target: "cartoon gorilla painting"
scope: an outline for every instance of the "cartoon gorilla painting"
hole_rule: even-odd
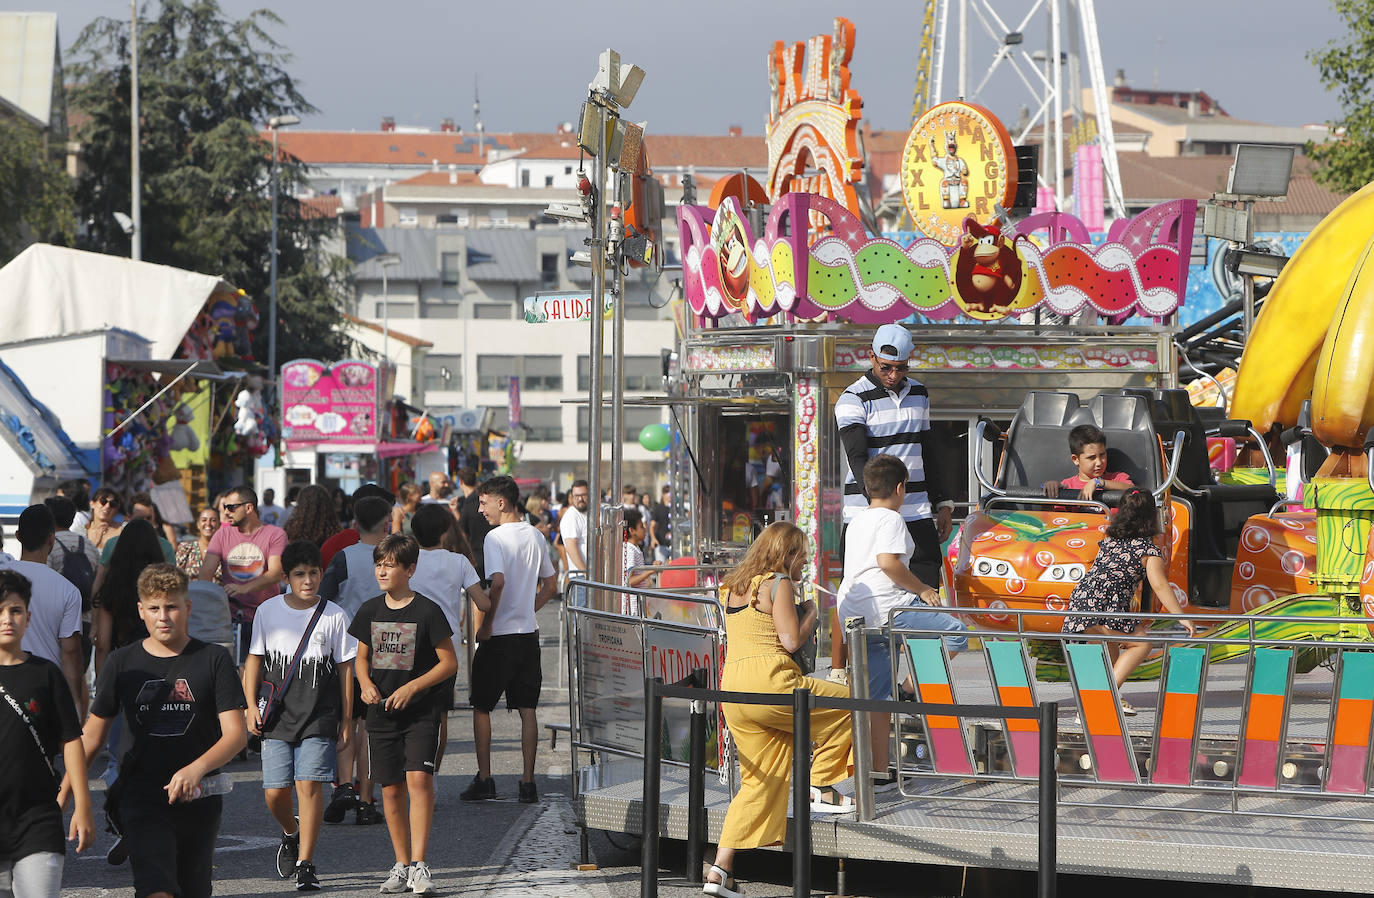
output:
[[[970,217],[964,220],[965,232],[955,259],[954,280],[957,295],[963,306],[977,317],[999,315],[1006,312],[1014,302],[1021,288],[1023,277],[1023,262],[1016,250],[1015,243],[1027,238],[1020,234],[1008,242],[996,221],[984,226]]]

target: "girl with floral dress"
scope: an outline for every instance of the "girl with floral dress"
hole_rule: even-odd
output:
[[[1091,612],[1129,612],[1135,591],[1147,579],[1155,594],[1171,614],[1184,613],[1168,581],[1164,559],[1153,539],[1158,533],[1156,504],[1151,492],[1132,487],[1125,492],[1100,544],[1094,562],[1072,591],[1064,627],[1064,632],[1103,635],[1127,634],[1138,639],[1146,635],[1151,622],[1126,618],[1093,618]],[[1124,643],[1108,643],[1115,683],[1118,689],[1147,656],[1151,643],[1128,641]],[[1136,710],[1123,698],[1121,702],[1123,713],[1134,716]],[[1195,623],[1183,619],[1182,624],[1190,636],[1196,632]]]

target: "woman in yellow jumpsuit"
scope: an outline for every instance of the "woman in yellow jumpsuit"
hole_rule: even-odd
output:
[[[770,525],[751,546],[741,564],[726,578],[721,588],[727,643],[721,688],[730,691],[790,694],[797,688],[807,688],[820,696],[849,697],[847,688],[805,676],[790,655],[813,635],[818,620],[814,602],[796,606],[794,582],[799,578],[806,559],[806,536],[791,523],[780,522]],[[724,715],[737,748],[741,770],[741,788],[727,810],[715,859],[702,891],[719,898],[739,898],[742,894],[731,872],[736,851],[784,843],[792,762],[792,707],[723,704]],[[843,813],[853,810],[853,801],[833,787],[849,776],[852,742],[851,713],[830,708],[811,711],[811,730],[815,749],[811,765],[811,813]]]

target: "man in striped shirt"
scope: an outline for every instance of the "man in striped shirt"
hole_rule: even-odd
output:
[[[907,374],[915,343],[905,327],[887,323],[876,330],[872,345],[872,368],[848,387],[835,403],[835,418],[845,456],[843,516],[844,526],[870,503],[863,490],[863,468],[869,459],[881,453],[895,456],[905,462],[908,472],[905,498],[900,511],[916,546],[908,566],[923,583],[940,583],[941,543],[951,531],[953,502],[945,495],[940,466],[942,461],[934,451],[928,456],[923,452],[930,430],[929,398],[925,387]],[[842,639],[832,640],[832,669],[842,669],[847,655]],[[838,618],[832,619],[833,633],[840,633]]]

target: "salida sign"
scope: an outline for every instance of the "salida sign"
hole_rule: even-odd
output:
[[[539,323],[583,321],[590,321],[592,310],[598,305],[589,292],[574,291],[573,292],[541,293],[524,298],[525,319],[526,323]],[[612,310],[611,296],[606,294],[603,306],[603,317],[609,318]]]

